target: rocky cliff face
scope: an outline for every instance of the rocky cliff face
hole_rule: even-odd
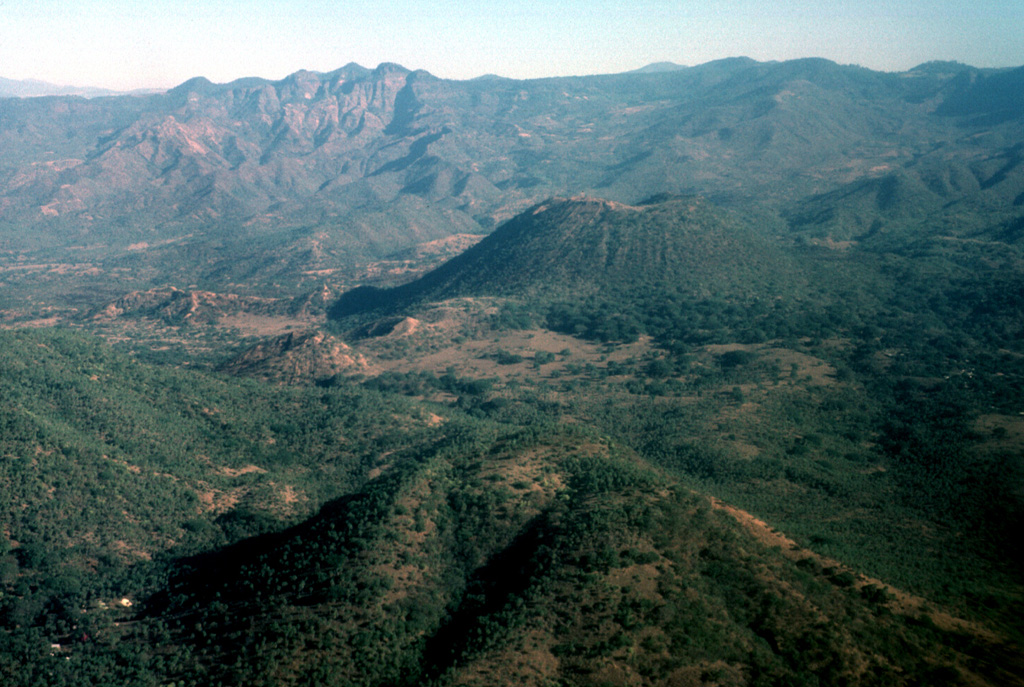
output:
[[[5,219],[27,222],[44,218],[73,218],[82,225],[80,231],[147,209],[151,222],[244,218],[277,202],[314,193],[321,184],[345,174],[345,157],[382,134],[394,117],[396,99],[409,80],[409,71],[385,65],[372,73],[353,66],[327,75],[299,72],[278,83],[250,80],[219,86],[202,79],[191,80],[164,95],[133,99],[127,103],[131,122],[79,140],[76,158],[32,160],[7,176],[5,187]],[[62,136],[67,128],[58,115],[62,104],[58,101],[36,121],[41,138]]]
[[[244,374],[284,383],[306,383],[331,377],[341,373],[354,373],[367,371],[369,365],[363,356],[335,337],[316,330],[285,334],[260,343],[226,363],[222,369],[233,374]]]
[[[548,196],[584,193],[634,204],[659,193],[702,193],[716,201],[778,212],[800,201],[903,169],[936,177],[951,163],[978,180],[977,189],[955,192],[945,203],[980,194],[1012,215],[1010,204],[1024,192],[1012,148],[1019,139],[1022,112],[1010,94],[1018,74],[924,69],[889,75],[812,59],[781,63],[730,60],[671,72],[523,81],[495,80],[452,82],[386,63],[373,70],[351,65],[330,73],[298,72],[277,82],[253,78],[220,85],[196,78],[162,95],[0,101],[0,252],[94,247],[107,259],[140,242],[176,241],[173,247],[132,259],[161,271],[173,264],[191,275],[262,276],[305,269],[326,269],[357,258],[374,258],[457,233],[481,234]],[[961,106],[976,92],[995,109],[986,115]]]

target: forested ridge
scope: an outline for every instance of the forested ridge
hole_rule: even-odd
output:
[[[783,346],[750,344],[725,351],[711,347],[588,363],[569,354],[498,353],[498,367],[529,366],[542,373],[526,385],[423,371],[325,380],[317,386],[276,386],[198,369],[148,364],[78,332],[4,332],[4,502],[9,504],[3,602],[7,667],[21,684],[103,684],[201,680],[208,684],[343,684],[450,683],[516,667],[529,675],[538,656],[570,685],[589,675],[630,671],[655,684],[687,673],[723,685],[827,678],[851,683],[957,681],[973,672],[996,684],[1016,678],[1000,644],[1016,641],[1014,564],[1007,547],[1020,515],[1013,453],[979,452],[972,403],[1013,403],[1013,394],[909,375],[870,383],[877,355],[806,341],[792,345],[850,365],[828,385],[806,383],[804,361],[782,368]],[[851,567],[777,556],[683,485],[748,505],[802,543]],[[900,610],[884,587],[857,581],[861,570],[1009,633],[997,645],[968,631],[937,628],[927,612]],[[862,630],[832,636],[814,617],[835,613]],[[735,448],[748,440],[761,450],[753,461]],[[815,609],[781,591],[796,584]],[[587,420],[576,430],[559,425],[567,417]],[[887,657],[869,670],[865,651]],[[563,374],[542,374],[563,359]],[[860,515],[833,519],[837,507]],[[760,406],[748,420],[737,410]]]
[[[47,644],[59,644],[68,683],[179,679],[276,684],[387,684],[455,681],[541,652],[560,679],[628,669],[655,683],[692,670],[722,685],[829,677],[863,684],[866,646],[901,635],[904,649],[876,667],[899,684],[927,678],[1009,680],[1003,655],[1018,637],[1019,557],[1010,543],[1021,523],[1020,454],[1015,421],[1022,362],[1013,247],[978,262],[983,245],[923,239],[897,250],[844,252],[798,243],[778,245],[767,269],[718,279],[710,266],[701,278],[704,295],[685,286],[695,269],[668,276],[647,272],[634,291],[636,261],[609,258],[652,237],[681,236],[725,267],[756,249],[745,243],[723,253],[684,198],[634,210],[584,199],[567,201],[557,222],[531,211],[540,240],[507,238],[514,224],[439,271],[424,283],[377,294],[385,309],[341,317],[334,327],[368,361],[407,361],[383,374],[369,362],[354,370],[284,385],[227,375],[211,351],[191,360],[185,347],[155,356],[128,342],[112,347],[84,333],[57,329],[2,332],[6,522],[3,607],[10,670],[21,664],[24,685],[51,673]],[[833,613],[864,614],[864,636],[830,639],[771,582],[742,581],[705,562],[682,573],[677,530],[698,527],[690,545],[726,536],[699,528],[726,527],[742,550],[757,544],[688,490],[741,504],[835,565],[811,556],[776,559],[769,578],[792,576]],[[488,269],[490,242],[503,246],[501,264],[602,253],[601,265],[566,262],[601,286],[579,298],[547,268],[519,285]],[[895,605],[906,590],[996,630],[1003,639],[935,625],[928,612]],[[442,299],[470,308],[457,326],[389,337],[396,315],[427,318]],[[479,357],[498,374],[424,367],[416,361],[448,349],[467,361],[466,341],[495,340]],[[534,349],[515,332],[540,326],[578,343],[558,351]],[[673,623],[680,593],[700,581],[706,588],[684,631]],[[622,504],[621,524],[589,533],[596,504]],[[610,607],[605,579],[629,568],[636,577]],[[716,554],[729,568],[772,560],[728,547]],[[667,509],[686,521],[665,532],[654,514]],[[540,621],[539,607],[561,618],[553,629]],[[735,219],[722,236],[746,235]],[[432,282],[463,285],[433,294]],[[721,222],[709,207],[702,222]],[[795,266],[779,281],[777,266]],[[384,315],[387,327],[364,324]]]
[[[1024,683],[1020,531],[1024,523],[1024,280],[1021,70],[983,70],[941,62],[893,75],[811,59],[769,64],[736,58],[671,73],[515,81],[450,82],[393,65],[216,84],[197,78],[159,96],[0,102],[0,579],[0,681],[4,686],[99,685],[1019,685]]]
[[[86,325],[115,343],[67,327],[2,331],[3,486],[7,525],[2,563],[6,669],[22,684],[190,684],[457,684],[513,668],[570,684],[637,679],[655,685],[690,675],[712,684],[1018,682],[1020,555],[1012,543],[1022,517],[1019,387],[1024,378],[1017,246],[932,237],[842,251],[801,241],[779,242],[762,252],[747,227],[698,199],[663,199],[637,209],[577,198],[554,202],[556,221],[535,210],[417,283],[376,293],[363,312],[334,312],[333,336],[353,343],[344,354],[362,362],[333,374],[313,358],[264,368],[259,380],[222,361],[240,350],[213,322],[178,325],[179,344],[154,351],[120,335],[117,322]],[[781,556],[710,504],[709,495],[755,513],[794,541]],[[678,265],[664,236],[688,242],[679,255],[707,252],[703,262],[669,275],[636,268],[661,260]],[[572,276],[561,279],[553,267],[507,279],[487,265],[561,261]],[[268,347],[282,355],[332,355],[316,348]],[[570,284],[586,275],[596,287],[574,299]],[[645,250],[645,259],[613,258]]]

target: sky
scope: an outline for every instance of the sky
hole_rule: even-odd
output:
[[[0,77],[123,90],[171,87],[198,75],[219,83],[253,75],[276,80],[301,69],[327,72],[352,62],[371,68],[385,61],[428,71],[441,78],[466,79],[490,73],[520,79],[622,72],[662,60],[691,66],[726,57],[745,56],[764,61],[814,57],[886,71],[902,71],[930,60],[953,60],[979,67],[1024,66],[1024,0],[633,0],[629,2],[602,0],[504,0],[373,0],[0,0]]]

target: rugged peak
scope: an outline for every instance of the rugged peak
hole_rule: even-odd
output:
[[[260,377],[284,383],[297,383],[328,378],[341,373],[366,371],[367,363],[365,359],[336,337],[318,330],[291,332],[263,341],[226,363],[222,368],[226,372]]]

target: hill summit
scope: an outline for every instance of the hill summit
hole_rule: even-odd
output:
[[[390,289],[361,287],[344,294],[331,310],[332,317],[339,318],[366,311],[394,312],[413,305],[459,297],[498,296],[502,297],[582,300],[597,297],[634,301],[658,294],[671,294],[690,299],[715,297],[740,298],[777,290],[780,281],[789,282],[794,271],[783,251],[735,217],[700,197],[662,197],[634,206],[591,197],[551,198],[516,216],[473,247],[415,281]]]
[[[279,382],[290,382],[314,380],[330,377],[344,370],[365,369],[367,364],[362,356],[331,335],[315,331],[291,332],[260,343],[228,361],[221,369],[234,374],[245,374]]]

